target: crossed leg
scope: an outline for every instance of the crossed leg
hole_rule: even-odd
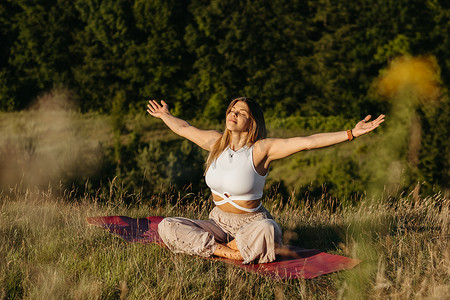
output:
[[[176,253],[196,254],[205,257],[213,255],[226,258],[238,260],[244,260],[245,263],[249,263],[256,259],[261,263],[269,262],[275,260],[275,247],[281,244],[281,230],[276,222],[271,219],[265,219],[252,222],[238,230],[236,234],[236,239],[229,242],[229,235],[222,230],[213,220],[192,220],[184,218],[166,218],[158,225],[158,231],[160,236],[169,249]],[[236,241],[240,244],[239,250]]]
[[[234,244],[236,247],[235,249],[232,248],[228,245],[233,242],[231,242],[229,243],[224,245],[219,243],[217,243],[217,247],[215,251],[214,250],[214,255],[221,257],[237,260],[243,260],[243,258],[237,247],[235,241]]]

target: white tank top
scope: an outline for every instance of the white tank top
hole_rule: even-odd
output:
[[[231,150],[229,147],[223,151],[216,161],[212,162],[205,176],[206,183],[213,193],[223,198],[221,201],[213,201],[217,205],[228,203],[241,210],[248,212],[252,212],[256,211],[260,208],[261,204],[257,208],[249,209],[241,206],[233,202],[233,200],[243,200],[247,201],[261,199],[263,194],[263,190],[267,174],[264,177],[257,173],[253,163],[253,146],[249,147],[244,147],[236,151]]]

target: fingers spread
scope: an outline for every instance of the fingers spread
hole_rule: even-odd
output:
[[[383,122],[384,120],[385,115],[381,114],[375,121],[379,121]]]
[[[157,108],[161,108],[160,107],[159,103],[155,100],[152,100],[153,105]]]
[[[161,106],[154,100],[149,100],[149,104],[148,107],[154,111],[158,110]]]

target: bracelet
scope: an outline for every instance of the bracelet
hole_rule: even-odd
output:
[[[354,137],[352,133],[352,130],[351,129],[347,130],[347,132],[348,140],[351,141],[355,138]]]

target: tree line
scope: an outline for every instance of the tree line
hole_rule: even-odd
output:
[[[189,117],[205,115],[218,118],[231,97],[239,95],[253,96],[259,100],[266,111],[283,116],[294,114],[355,116],[369,110],[381,110],[386,107],[368,92],[373,80],[391,58],[408,52],[413,55],[430,54],[436,57],[441,68],[444,85],[448,86],[450,63],[449,48],[449,8],[446,1],[432,0],[366,0],[351,2],[344,0],[289,0],[261,1],[213,0],[119,0],[111,1],[89,0],[5,0],[0,3],[0,54],[0,109],[5,110],[19,110],[25,108],[41,93],[56,88],[65,88],[71,91],[83,111],[111,111],[116,104],[126,109],[140,104],[149,97],[169,99],[175,111]]]

